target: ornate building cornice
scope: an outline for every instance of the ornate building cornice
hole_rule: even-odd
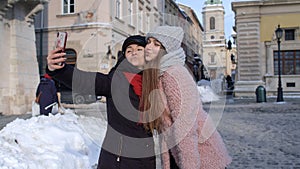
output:
[[[28,0],[24,2],[25,1],[17,0],[2,0],[0,6],[0,21],[7,17],[8,12],[13,8],[15,4],[20,3],[24,3],[22,4],[26,5],[26,8],[31,9],[26,15],[25,18],[26,21],[31,23],[33,22],[33,18],[39,11],[43,10],[43,4],[47,3],[50,1],[48,0],[42,0],[38,1],[34,0]]]

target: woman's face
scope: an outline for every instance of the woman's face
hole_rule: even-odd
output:
[[[152,37],[148,38],[146,47],[145,48],[145,59],[146,61],[150,61],[156,58],[157,58],[158,55],[160,50],[162,49],[162,45],[159,41],[154,38],[150,38]]]
[[[139,68],[140,69],[142,69],[145,63],[144,53],[145,53],[144,49],[146,49],[142,46],[141,46],[134,44],[132,44],[128,46],[125,51],[125,56],[126,58],[129,62],[130,63],[135,66]]]

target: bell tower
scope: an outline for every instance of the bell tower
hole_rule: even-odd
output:
[[[224,17],[225,11],[221,0],[206,0],[205,4],[202,11],[203,16],[203,20],[205,29],[205,40],[212,41],[216,41],[216,40],[220,41],[221,40],[223,42],[219,42],[223,44],[225,39],[224,36],[225,35],[224,30]]]
[[[226,54],[225,43],[224,18],[225,12],[224,7],[221,0],[207,0],[204,2],[204,6],[202,10],[203,22],[204,29],[203,50],[203,60],[205,65],[206,65],[211,78],[212,79],[221,79],[225,73],[226,67]]]

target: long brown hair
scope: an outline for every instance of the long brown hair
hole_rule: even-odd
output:
[[[164,112],[164,106],[161,97],[160,93],[157,91],[153,92],[154,90],[159,89],[159,81],[160,69],[159,71],[161,57],[165,55],[167,53],[163,46],[162,46],[156,58],[146,63],[145,68],[143,72],[142,85],[142,98],[140,104],[141,111],[143,112],[143,123],[145,130],[149,130],[153,133],[154,130],[161,131],[161,127],[162,123],[161,116]]]

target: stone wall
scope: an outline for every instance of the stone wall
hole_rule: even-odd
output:
[[[260,85],[264,85],[263,78],[261,70],[262,65],[260,53],[260,15],[258,7],[249,7],[245,8],[238,8],[236,12],[236,30],[238,34],[237,38],[238,46],[237,44],[238,58],[238,62],[237,66],[238,74],[235,85],[235,92],[236,96],[253,96],[255,93],[255,88]]]
[[[30,2],[26,2],[30,4],[28,5],[24,2],[13,2],[16,4],[8,4],[8,2],[2,2],[7,4],[6,10],[2,10],[0,22],[0,43],[5,44],[0,46],[1,57],[0,58],[0,96],[1,94],[0,103],[0,110],[1,114],[24,114],[31,111],[31,104],[35,97],[35,91],[39,81],[38,65],[36,56],[36,52],[34,28],[31,23],[29,18],[31,15],[32,10],[37,4]]]

